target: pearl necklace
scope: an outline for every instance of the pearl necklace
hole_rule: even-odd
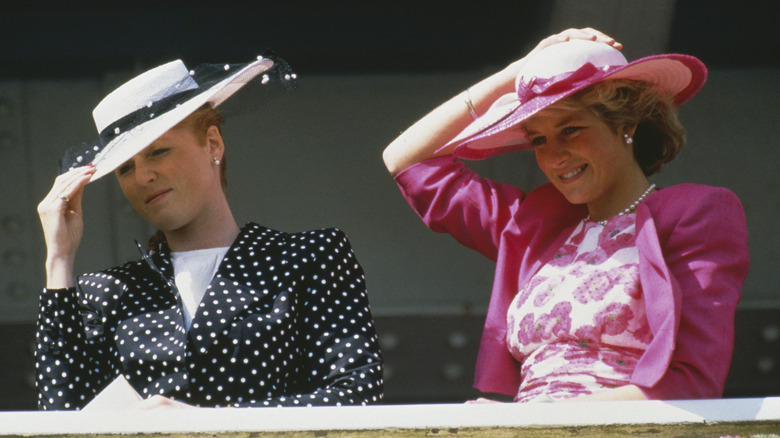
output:
[[[639,203],[643,201],[655,188],[656,186],[655,184],[651,184],[634,202],[618,214],[616,215],[618,216],[630,213],[635,210]],[[598,221],[594,221],[603,226],[607,223],[608,219]],[[589,215],[584,220],[588,221],[592,220]]]

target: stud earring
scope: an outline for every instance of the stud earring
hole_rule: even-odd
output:
[[[633,142],[633,138],[628,135],[629,134],[624,134],[624,140],[627,145],[631,145]]]
[[[220,163],[220,161],[217,157],[213,157],[212,159],[214,164],[217,165],[221,164]]]

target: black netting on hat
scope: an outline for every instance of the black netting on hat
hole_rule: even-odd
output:
[[[102,146],[97,143],[80,143],[82,144],[72,146],[68,148],[60,159],[59,164],[59,173],[62,174],[74,168],[91,163]]]
[[[116,137],[137,127],[173,109],[197,95],[209,89],[249,65],[250,63],[242,64],[201,64],[190,71],[190,75],[198,85],[196,89],[191,89],[160,98],[112,123],[103,130],[95,141],[88,143],[83,143],[69,147],[59,162],[59,174],[78,167],[91,163],[97,154]],[[266,84],[271,82],[280,83],[287,89],[293,89],[296,83],[297,75],[293,72],[288,63],[270,50],[266,50],[260,57],[274,61],[272,68],[251,79]]]

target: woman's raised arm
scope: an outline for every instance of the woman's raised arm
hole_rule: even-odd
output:
[[[432,157],[436,151],[445,145],[474,120],[475,116],[486,111],[496,99],[515,90],[515,79],[526,58],[524,57],[492,75],[473,85],[442,104],[415,123],[387,146],[383,153],[383,160],[389,172],[394,175],[412,165]],[[574,39],[583,39],[600,41],[617,48],[622,48],[614,39],[592,28],[569,29],[546,38],[539,43],[529,54],[556,43]],[[441,156],[452,152],[448,150],[443,150]]]
[[[46,287],[50,289],[70,288],[74,286],[73,271],[75,256],[83,235],[82,198],[84,188],[96,170],[93,166],[88,165],[73,169],[57,177],[50,191],[39,204],[37,210],[42,224],[47,251],[45,266],[47,280]]]

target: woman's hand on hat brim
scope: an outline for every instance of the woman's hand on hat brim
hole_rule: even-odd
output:
[[[622,44],[618,42],[613,38],[598,30],[589,27],[580,29],[570,28],[565,30],[557,34],[552,35],[540,41],[531,53],[541,50],[554,44],[576,39],[595,41],[601,42],[619,50],[622,49]]]
[[[456,95],[433,110],[402,133],[383,151],[383,160],[389,172],[394,176],[414,164],[434,156],[441,156],[451,154],[454,144],[445,149],[441,149],[473,120],[474,115],[482,114],[500,97],[515,90],[515,78],[528,56],[526,56],[484,79]],[[583,39],[603,42],[618,49],[623,46],[604,33],[591,28],[569,29],[542,40],[531,53],[554,44],[574,39]]]
[[[47,288],[65,288],[73,286],[73,264],[76,252],[83,236],[82,197],[85,186],[90,180],[95,171],[93,166],[88,165],[73,169],[57,177],[54,182],[49,192],[39,204],[37,209],[42,226],[47,250],[46,264],[47,280]]]
[[[534,53],[552,45],[576,39],[578,39],[601,42],[619,50],[624,46],[613,38],[598,30],[589,27],[587,28],[570,28],[541,40],[525,57],[509,65],[506,70],[510,75],[514,78],[527,58]]]

